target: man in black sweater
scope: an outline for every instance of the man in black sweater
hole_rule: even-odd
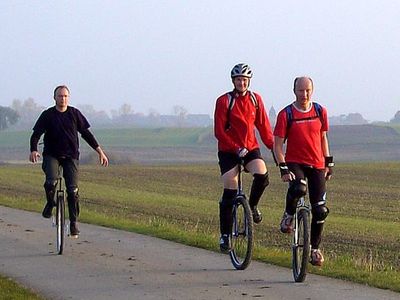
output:
[[[100,165],[108,166],[108,158],[99,145],[94,136],[89,130],[90,126],[87,120],[79,110],[73,107],[68,105],[70,94],[69,88],[64,85],[55,87],[54,94],[55,106],[49,108],[42,113],[34,125],[32,135],[30,139],[30,152],[29,160],[35,164],[41,155],[38,151],[37,146],[40,138],[44,133],[44,144],[42,168],[46,177],[44,185],[47,201],[41,216],[46,218],[50,218],[52,214],[52,210],[55,205],[54,199],[59,171],[60,166],[62,167],[67,193],[67,199],[69,212],[70,226],[70,233],[72,237],[78,237],[79,231],[77,224],[77,219],[79,212],[78,178],[79,168],[79,142],[78,131],[84,140],[98,153]]]

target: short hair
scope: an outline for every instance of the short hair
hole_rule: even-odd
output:
[[[70,91],[69,88],[65,85],[61,85],[57,86],[54,90],[54,99],[56,96],[56,94],[58,90],[63,88],[67,90],[70,95]]]
[[[295,88],[298,80],[304,78],[308,79],[309,80],[310,80],[312,86],[312,90],[313,88],[314,90],[313,81],[310,77],[306,76],[302,76],[300,77],[296,77],[294,81],[293,89],[295,92]]]

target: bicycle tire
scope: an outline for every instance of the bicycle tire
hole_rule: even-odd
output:
[[[292,257],[292,266],[293,274],[295,282],[302,282],[305,280],[307,273],[307,268],[310,255],[310,214],[307,209],[303,208],[297,211],[297,220],[294,221],[295,227],[293,231]]]
[[[242,270],[246,269],[249,265],[251,261],[253,250],[253,222],[252,215],[249,204],[245,197],[241,196],[237,196],[235,200],[235,204],[233,209],[232,220],[231,249],[229,253],[233,266],[238,270]]]
[[[60,194],[57,194],[56,211],[56,246],[57,252],[60,256],[62,254],[64,249],[65,229],[65,205],[64,196],[61,192]]]

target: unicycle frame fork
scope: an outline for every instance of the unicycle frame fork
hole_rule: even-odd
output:
[[[237,208],[238,203],[238,199],[242,198],[243,199],[247,200],[246,196],[243,190],[242,178],[243,164],[244,162],[242,158],[239,159],[238,170],[238,182],[237,193],[234,199],[233,211],[233,215],[236,216],[237,214],[236,210]],[[235,229],[232,233],[232,235],[236,235],[238,234],[236,226],[235,225]],[[233,224],[237,223],[236,222],[236,217],[234,217]],[[244,233],[247,234],[247,233],[248,232]]]
[[[56,200],[56,210],[55,215],[53,218],[53,225],[56,229],[56,248],[57,254],[61,255],[64,249],[66,232],[65,219],[65,192],[62,185],[62,178],[60,175],[57,180]]]
[[[301,197],[300,197],[297,202],[296,211],[294,215],[294,224],[293,243],[293,247],[296,247],[298,244],[298,239],[299,233],[298,235],[299,225],[299,221],[298,217],[299,213],[301,210],[305,210],[308,215],[310,215],[310,210],[311,212],[310,206],[306,201],[305,196]]]
[[[65,192],[64,188],[62,186],[62,178],[60,175],[57,179],[55,201],[56,207],[57,205],[57,201],[58,203],[59,199],[64,199],[61,201],[64,201],[64,205],[66,203]],[[54,213],[52,216],[52,224],[54,228],[57,224],[56,223],[56,216]],[[64,222],[65,224],[65,219]]]
[[[295,282],[302,282],[305,280],[307,273],[307,266],[309,258],[310,248],[310,206],[305,202],[305,197],[301,197],[298,201],[293,221],[294,225],[292,237],[292,269]]]

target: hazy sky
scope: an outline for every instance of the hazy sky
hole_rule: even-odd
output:
[[[171,114],[175,105],[183,106],[191,113],[206,113],[212,115],[217,96],[231,89],[230,71],[234,64],[244,62],[249,63],[255,73],[250,88],[262,94],[267,109],[273,105],[277,111],[293,100],[292,85],[294,77],[307,74],[314,79],[315,89],[314,98],[327,107],[330,116],[358,112],[367,119],[389,121],[400,108],[400,0],[272,1],[198,0],[144,1],[29,1],[1,0],[0,8],[0,105],[9,106],[15,98],[22,100],[32,96],[40,105],[53,106],[52,91],[57,84],[67,84],[71,90],[71,105],[91,104],[98,110],[118,109],[124,103],[130,104],[135,112],[149,113],[151,109],[163,114]]]

